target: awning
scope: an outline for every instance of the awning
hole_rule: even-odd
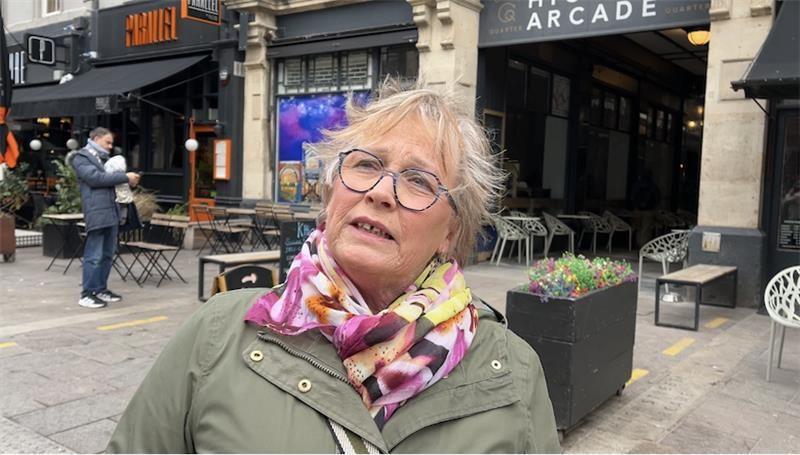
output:
[[[87,72],[76,76],[71,80],[62,84],[20,88],[14,89],[11,113],[11,118],[28,118],[54,116],[94,115],[99,112],[116,112],[116,95],[132,91],[159,81],[183,70],[204,59],[207,55],[195,56],[93,68]]]
[[[741,80],[730,82],[734,90],[744,89],[747,98],[773,98],[796,99],[800,98],[800,41],[798,37],[798,24],[800,20],[800,1],[794,0],[780,2],[782,6],[774,23],[763,45],[743,76]]]

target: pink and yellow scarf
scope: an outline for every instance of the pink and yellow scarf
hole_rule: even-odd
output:
[[[476,310],[471,304],[472,298],[457,263],[432,261],[412,285],[387,308],[374,315],[356,288],[329,254],[324,232],[317,229],[311,233],[291,265],[286,282],[258,299],[248,312],[244,320],[285,335],[296,335],[316,328],[332,342],[347,372],[349,382],[357,390],[379,428],[407,401],[449,374],[464,357],[475,335],[478,319]]]

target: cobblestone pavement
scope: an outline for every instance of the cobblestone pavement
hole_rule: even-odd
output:
[[[65,275],[57,268],[44,272],[47,262],[38,247],[18,250],[16,263],[0,263],[0,426],[0,452],[101,452],[128,400],[173,332],[197,306],[197,259],[193,251],[182,251],[176,264],[189,283],[165,282],[158,289],[152,281],[140,288],[134,283],[121,281],[113,271],[109,286],[126,299],[101,310],[88,310],[77,306],[81,268],[77,261]],[[646,268],[644,286],[639,299],[634,364],[637,374],[620,397],[613,397],[564,437],[563,448],[566,453],[603,452],[631,452],[635,453],[800,452],[800,331],[787,330],[782,369],[775,371],[771,384],[764,380],[770,320],[748,308],[702,307],[699,332],[653,326],[653,280],[660,266]],[[525,268],[512,261],[504,261],[499,267],[483,263],[466,268],[468,282],[476,294],[504,312],[506,290],[526,281]],[[674,318],[690,307],[675,305]],[[211,266],[205,277],[210,287]]]

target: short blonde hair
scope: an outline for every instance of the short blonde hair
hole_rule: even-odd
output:
[[[449,191],[458,209],[456,217],[457,227],[454,239],[447,255],[463,264],[473,250],[477,235],[483,225],[490,222],[491,210],[498,203],[504,192],[504,174],[497,163],[498,157],[492,155],[489,141],[483,129],[452,92],[442,92],[416,86],[404,91],[396,80],[387,79],[366,105],[359,105],[351,94],[346,108],[348,124],[344,129],[325,131],[323,141],[311,146],[317,152],[325,167],[322,182],[323,205],[327,205],[329,192],[337,172],[337,161],[339,153],[358,147],[366,146],[372,139],[376,140],[409,116],[417,116],[424,125],[430,125],[430,134],[434,141],[434,155],[442,160],[443,170],[454,178],[455,184]]]

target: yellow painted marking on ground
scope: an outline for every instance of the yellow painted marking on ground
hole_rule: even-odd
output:
[[[694,343],[696,340],[692,338],[688,337],[687,338],[683,338],[668,348],[661,352],[664,354],[670,356],[676,356],[685,349]]]
[[[15,342],[3,342],[5,343],[0,343],[0,349],[5,348],[7,348],[17,346],[17,343]]]
[[[636,368],[632,371],[630,379],[626,382],[626,386],[628,386],[633,383],[645,376],[649,374],[649,371],[644,369]]]
[[[719,318],[716,318],[704,325],[704,327],[712,329],[717,328],[724,324],[724,323],[728,321],[728,318],[721,317],[717,317]]]
[[[135,326],[157,322],[162,321],[169,318],[166,316],[157,316],[150,318],[131,321],[109,325],[102,326],[98,326],[96,330],[107,331],[122,328]]]

